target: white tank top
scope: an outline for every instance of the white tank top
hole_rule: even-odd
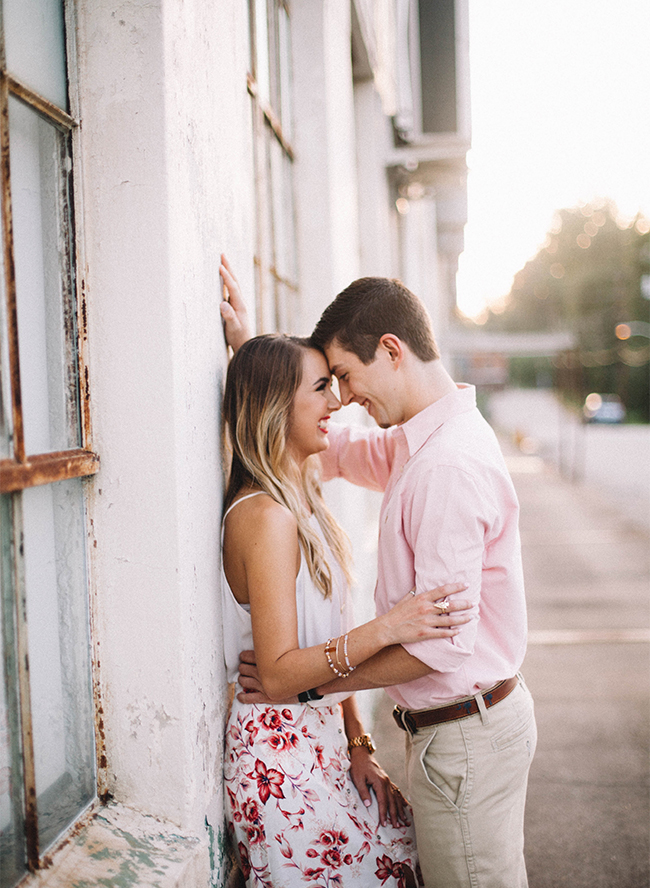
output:
[[[317,519],[313,514],[310,519],[314,528],[322,540],[332,575],[333,585],[331,597],[326,599],[312,581],[305,558],[302,551],[299,572],[296,579],[296,600],[299,648],[304,648],[318,645],[347,632],[354,626],[352,608],[348,585],[340,566],[328,547]],[[228,681],[237,682],[240,651],[254,649],[249,605],[240,604],[233,594],[226,577],[222,560],[221,575],[223,622],[224,655]],[[322,701],[316,701],[310,705],[330,706],[348,697],[350,693],[326,695]],[[230,506],[224,515],[222,527],[222,547],[223,543],[223,527],[228,513],[238,504],[264,491],[256,491],[238,500]]]

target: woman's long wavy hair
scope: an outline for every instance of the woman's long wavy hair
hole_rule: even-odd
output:
[[[232,456],[224,508],[229,507],[241,489],[255,485],[291,511],[297,522],[299,543],[304,554],[312,580],[326,598],[332,595],[332,575],[321,540],[310,524],[310,513],[315,514],[327,543],[350,583],[350,548],[348,539],[325,505],[313,456],[308,458],[301,470],[287,448],[295,394],[302,380],[304,353],[310,346],[308,340],[277,334],[267,334],[250,339],[237,350],[228,369],[224,399],[224,413]]]

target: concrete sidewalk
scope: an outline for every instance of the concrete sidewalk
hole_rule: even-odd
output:
[[[536,703],[539,743],[531,771],[527,810],[526,843],[530,888],[648,888],[650,881],[649,747],[650,710],[650,607],[650,538],[594,491],[568,483],[537,457],[521,455],[505,440],[503,446],[521,503],[521,528],[530,624],[529,648],[523,671]],[[378,758],[396,782],[403,786],[403,734],[392,724],[390,700],[384,695],[378,705],[374,730],[379,747]]]

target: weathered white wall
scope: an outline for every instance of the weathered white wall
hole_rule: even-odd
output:
[[[391,215],[393,202],[385,162],[392,136],[391,121],[383,114],[381,98],[372,79],[355,84],[354,88],[357,174],[358,188],[360,257],[359,266],[359,276],[372,276],[393,277],[397,275],[397,256],[394,242],[391,237]]]
[[[94,444],[103,464],[92,485],[89,509],[93,531],[92,568],[95,634],[107,759],[107,786],[118,801],[199,833],[207,813],[215,829],[220,828],[222,733],[226,690],[221,657],[221,626],[219,602],[219,540],[222,481],[219,414],[222,379],[227,361],[219,313],[219,253],[228,252],[247,291],[252,292],[252,182],[249,102],[246,93],[248,42],[245,4],[135,0],[126,2],[80,0],[78,40],[85,253]]]
[[[350,44],[350,0],[296,0],[292,5],[292,30],[294,66],[295,160],[295,184],[300,287],[304,297],[301,326],[304,332],[310,332],[323,309],[337,292],[358,276],[359,262],[358,218],[353,89]]]
[[[219,563],[222,481],[219,410],[226,359],[219,312],[219,254],[229,255],[253,311],[254,193],[250,99],[247,94],[248,34],[245,2],[188,0],[77,0],[81,151],[83,285],[87,296],[94,448],[101,456],[101,471],[89,484],[93,629],[100,690],[100,731],[107,760],[99,781],[123,805],[176,824],[199,854],[188,866],[207,877],[206,816],[218,841],[222,815],[221,762],[226,687],[222,664]],[[399,275],[394,209],[386,172],[394,88],[391,0],[358,0],[354,19],[349,0],[293,0],[291,5],[294,60],[295,183],[302,331],[308,333],[333,296],[360,274]],[[339,515],[349,517],[364,595],[359,616],[371,615],[376,536],[372,515],[377,503],[341,485],[329,495]],[[415,238],[410,254],[425,282],[437,280],[426,241],[436,216],[410,219]],[[362,36],[369,80],[353,85],[350,42],[353,23]],[[217,850],[211,880],[222,883]],[[206,884],[197,874],[190,885]]]

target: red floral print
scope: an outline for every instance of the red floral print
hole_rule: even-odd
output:
[[[238,845],[240,864],[245,880],[246,878],[247,880],[251,870],[249,858],[247,849],[245,845],[240,841]]]
[[[234,702],[227,729],[225,767],[227,813],[248,888],[274,888],[280,886],[315,888],[363,888],[383,885],[387,888],[405,888],[405,867],[417,874],[417,858],[412,827],[379,826],[375,809],[365,809],[350,778],[346,740],[339,706],[319,707],[295,704],[278,709]]]
[[[262,802],[265,804],[271,795],[277,798],[285,798],[281,786],[285,779],[283,774],[274,769],[267,769],[264,763],[258,759],[255,765],[255,773],[250,775],[257,780],[259,795]]]

